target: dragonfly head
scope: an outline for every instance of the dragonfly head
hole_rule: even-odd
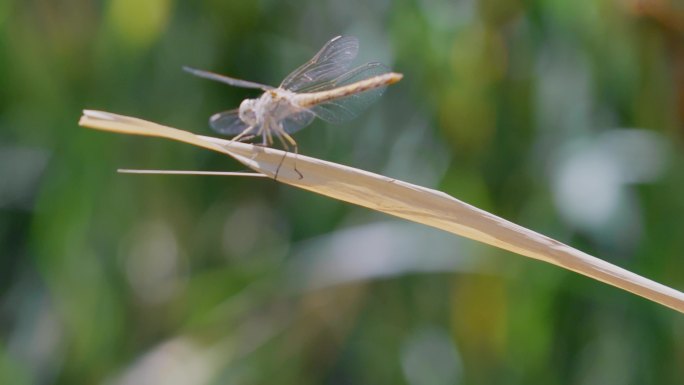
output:
[[[255,109],[256,99],[246,99],[240,104],[239,111],[239,116],[242,121],[250,125],[257,125],[257,118]]]

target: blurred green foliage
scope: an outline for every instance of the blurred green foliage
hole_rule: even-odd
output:
[[[357,120],[336,127],[318,121],[297,135],[301,152],[440,189],[461,199],[672,287],[684,289],[684,160],[682,154],[684,119],[684,8],[667,0],[584,1],[552,0],[498,2],[490,0],[253,1],[3,0],[0,4],[0,384],[225,384],[403,383],[410,384],[677,384],[684,378],[684,318],[673,311],[572,273],[267,181],[201,177],[119,175],[116,168],[235,170],[241,166],[219,155],[162,140],[94,133],[76,126],[82,109],[89,108],[136,116],[208,135],[208,115],[234,106],[255,93],[193,78],[179,69],[188,65],[274,85],[336,34],[358,35],[362,60],[381,60],[406,77]]]

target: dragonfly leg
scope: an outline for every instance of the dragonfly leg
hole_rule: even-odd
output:
[[[231,141],[239,141],[243,140],[247,136],[255,129],[255,126],[249,126],[249,127],[236,136],[231,139]],[[254,136],[253,133],[250,137],[250,138]]]
[[[280,134],[293,146],[295,150],[294,152],[297,153],[298,146],[296,141],[283,129],[281,127],[280,132]]]
[[[273,141],[272,130],[269,129],[265,131],[265,136],[267,140],[268,145],[271,146],[272,146],[274,142]]]
[[[294,163],[294,171],[299,175],[299,179],[303,179],[303,175],[301,173],[297,168],[296,162],[298,153],[298,146],[296,142],[284,129],[282,125],[278,125],[278,129],[276,133],[278,138],[286,151],[290,152],[290,147],[287,142],[293,147],[295,156]],[[286,156],[284,156],[279,165],[278,170],[279,170]],[[276,174],[277,177],[277,171]]]
[[[267,142],[267,131],[263,124],[261,125],[259,129],[253,136],[253,137],[257,137],[261,136],[262,140],[260,141],[262,142],[254,143],[255,146],[264,147],[268,147]]]
[[[281,144],[282,144],[286,152],[283,155],[278,165],[274,178],[276,181],[278,176],[280,168],[281,168],[284,161],[287,155],[287,151],[289,150],[287,145],[283,139],[279,132],[276,132],[276,136],[279,140]]]

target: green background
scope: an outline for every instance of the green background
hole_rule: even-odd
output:
[[[356,120],[337,126],[318,121],[296,135],[302,153],[434,188],[674,288],[684,288],[684,142],[684,6],[664,0],[558,0],[500,1],[486,0],[222,1],[126,0],[0,1],[0,384],[494,384],[678,384],[684,377],[684,318],[676,312],[614,288],[546,264],[266,180],[195,176],[141,176],[116,174],[116,168],[240,170],[244,167],[219,154],[159,139],[114,135],[80,128],[76,124],[83,108],[127,114],[211,136],[206,117],[235,106],[256,93],[196,78],[180,70],[187,65],[273,85],[315,53],[328,39],[340,34],[356,35],[361,43],[359,62],[378,60],[406,76]]]

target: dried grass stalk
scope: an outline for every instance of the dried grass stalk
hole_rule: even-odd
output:
[[[525,228],[458,200],[442,192],[361,170],[301,155],[295,155],[281,150],[198,135],[134,118],[104,112],[85,110],[79,124],[85,127],[121,133],[162,137],[187,143],[229,155],[257,172],[272,178],[277,174],[277,181],[317,193],[440,229],[529,257],[550,263],[617,287],[684,313],[684,293],[680,292],[575,249],[560,242]],[[294,169],[295,162],[300,176]]]

